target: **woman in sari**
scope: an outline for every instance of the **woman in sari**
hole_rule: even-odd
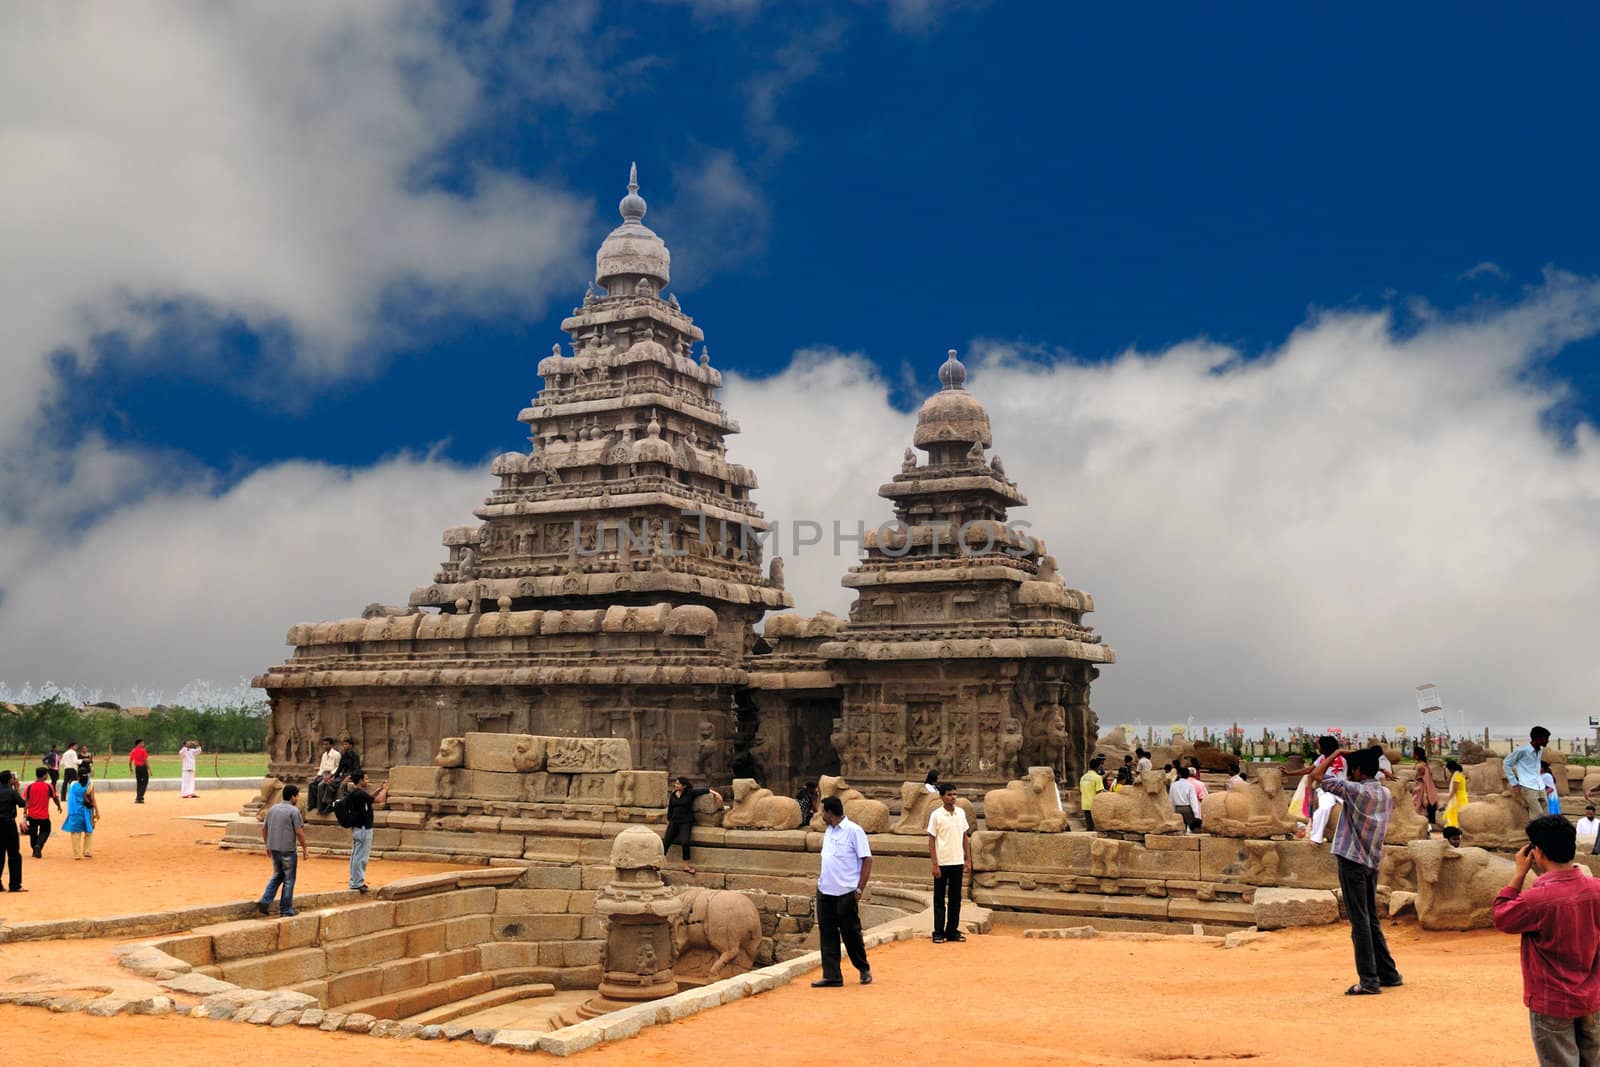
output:
[[[1460,764],[1454,760],[1446,760],[1446,769],[1451,773],[1447,789],[1447,804],[1441,816],[1445,827],[1459,827],[1459,810],[1468,803],[1466,778]]]
[[[1412,794],[1413,805],[1417,813],[1426,817],[1430,825],[1436,821],[1438,808],[1438,791],[1424,746],[1418,745],[1413,748],[1413,757],[1416,762],[1414,784]]]

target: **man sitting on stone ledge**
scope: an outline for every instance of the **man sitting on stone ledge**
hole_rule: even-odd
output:
[[[308,805],[323,815],[330,813],[335,797],[334,781],[337,775],[341,756],[332,737],[321,738],[322,747],[318,771],[308,789]]]

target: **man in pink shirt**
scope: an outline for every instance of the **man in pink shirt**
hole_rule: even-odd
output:
[[[1546,1067],[1600,1064],[1600,881],[1574,865],[1576,830],[1564,817],[1549,815],[1529,821],[1526,831],[1530,842],[1518,852],[1512,881],[1498,893],[1493,910],[1493,925],[1503,932],[1521,934],[1521,960],[1524,982],[1524,1001],[1529,1010],[1531,1031],[1538,1062]],[[1521,889],[1531,867],[1540,875],[1530,889]]]

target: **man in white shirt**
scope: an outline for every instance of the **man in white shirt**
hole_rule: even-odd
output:
[[[1142,774],[1150,771],[1154,768],[1149,752],[1140,747],[1136,749],[1136,774]]]
[[[317,774],[309,788],[308,807],[326,815],[331,812],[334,800],[335,786],[334,780],[337,774],[341,753],[336,747],[332,737],[323,737],[320,742],[323,746]]]
[[[970,828],[964,811],[956,806],[957,788],[948,782],[939,785],[941,806],[931,813],[927,829],[934,888],[932,941],[936,943],[966,941],[959,927],[963,875],[971,872]]]
[[[1586,805],[1584,817],[1578,821],[1576,830],[1577,848],[1580,853],[1586,852],[1593,853],[1600,852],[1600,819],[1596,819],[1596,809],[1594,804]]]
[[[77,780],[80,763],[80,758],[77,741],[71,741],[61,755],[59,761],[59,769],[64,778],[68,771],[72,771],[72,777],[69,781]]]
[[[822,800],[822,816],[826,829],[823,836],[816,904],[823,977],[811,984],[815,988],[842,986],[841,942],[859,973],[861,985],[872,984],[872,975],[865,951],[858,908],[859,899],[869,880],[872,863],[871,851],[866,833],[856,824],[845,817],[840,798],[830,796]]]
[[[191,739],[179,751],[181,763],[180,784],[180,798],[197,798],[196,783],[197,756],[202,752],[199,741]]]
[[[1184,820],[1186,833],[1199,828],[1200,822],[1198,810],[1199,804],[1189,772],[1188,768],[1179,765],[1174,768],[1175,778],[1169,788],[1169,797],[1174,809]]]

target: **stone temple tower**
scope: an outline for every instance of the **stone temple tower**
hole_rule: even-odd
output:
[[[596,257],[596,283],[561,326],[570,338],[570,355],[559,345],[537,367],[546,387],[518,417],[530,429],[530,450],[500,455],[490,469],[500,484],[474,513],[479,522],[445,531],[447,558],[429,583],[412,591],[409,609],[369,608],[365,618],[298,626],[289,633],[294,656],[255,681],[273,701],[271,773],[293,780],[312,772],[318,736],[354,736],[369,769],[427,760],[440,738],[477,730],[628,738],[636,765],[725,782],[731,771],[735,736],[734,693],[746,680],[741,661],[753,644],[752,626],[770,609],[792,604],[778,573],[764,575],[757,533],[767,525],[750,498],[756,477],[726,457],[725,438],[739,429],[715,397],[722,378],[709,362],[701,331],[667,290],[671,256],[663,240],[643,223],[647,208],[633,170],[619,208],[623,221],[603,240]]]

